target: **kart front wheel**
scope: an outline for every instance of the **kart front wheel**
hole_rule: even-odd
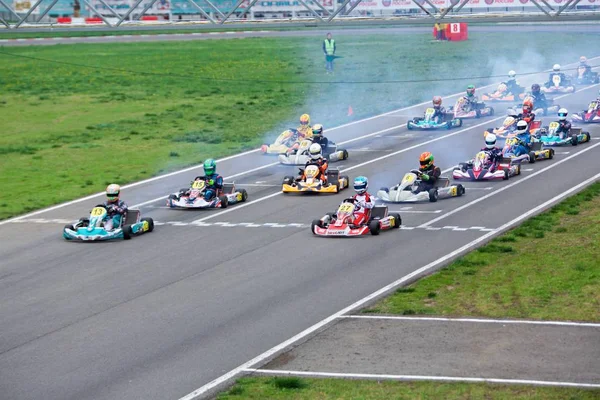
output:
[[[574,134],[571,137],[571,142],[572,146],[577,146],[578,144],[578,135]]]
[[[502,179],[504,180],[508,180],[509,178],[509,173],[507,169],[504,170],[504,175]]]
[[[463,185],[462,184],[458,184],[457,187],[457,195],[458,197],[462,196],[465,192],[465,189]]]
[[[228,204],[228,200],[227,196],[219,196],[219,199],[221,204],[221,208],[227,208]]]
[[[413,123],[412,121],[408,121],[407,124],[407,129],[409,130],[413,130],[413,128],[411,124]]]
[[[315,227],[322,227],[321,223],[322,224],[321,220],[313,220],[311,224],[311,231],[313,234],[317,234],[315,232]]]
[[[379,235],[380,231],[380,224],[379,220],[372,220],[369,224],[369,229],[372,235]]]
[[[126,225],[122,227],[123,235],[124,240],[129,240],[132,238],[133,232],[131,225]]]
[[[532,151],[528,153],[529,157],[529,163],[535,163],[536,161],[536,156],[534,152]]]
[[[294,177],[292,176],[285,176],[283,180],[283,184],[291,185],[293,183],[294,179]]]
[[[67,229],[75,231],[75,229],[73,225],[67,224],[69,225],[65,225],[63,229],[63,231]]]

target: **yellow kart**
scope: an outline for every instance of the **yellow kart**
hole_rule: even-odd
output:
[[[308,165],[305,169],[300,168],[301,173],[303,173],[303,178],[295,178],[292,176],[286,176],[283,181],[282,189],[283,193],[337,193],[349,186],[349,177],[344,175],[340,176],[338,169],[332,169],[327,171],[327,182],[323,182],[318,176],[320,171],[318,165]]]

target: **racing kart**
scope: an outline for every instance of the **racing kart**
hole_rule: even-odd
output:
[[[377,197],[384,202],[396,203],[428,201],[435,202],[439,199],[461,196],[465,193],[465,188],[460,184],[450,185],[450,180],[444,177],[440,177],[433,188],[425,190],[419,177],[423,174],[418,170],[412,170],[408,173],[406,173],[400,183],[390,188],[384,187],[377,192]]]
[[[309,165],[304,168],[300,168],[300,172],[303,177],[296,178],[289,176],[284,177],[282,187],[282,193],[337,193],[349,186],[349,177],[345,175],[340,176],[338,169],[331,169],[326,172],[327,179],[326,183],[318,177],[320,172],[318,165]]]
[[[297,141],[299,134],[298,130],[291,128],[284,131],[278,136],[273,144],[262,144],[261,149],[262,154],[266,155],[270,155],[272,154],[276,155],[280,154],[284,154],[290,150],[299,145]]]
[[[575,88],[567,77],[564,82],[563,79],[560,75],[556,74],[552,76],[551,81],[545,83],[543,87],[541,87],[541,91],[547,94],[564,93],[571,93],[575,92]]]
[[[168,196],[166,205],[171,208],[197,209],[216,208],[225,208],[233,204],[247,201],[248,195],[245,189],[236,190],[234,183],[224,183],[222,189],[218,191],[214,197],[209,202],[205,198],[205,193],[207,189],[206,181],[202,180],[194,180],[189,188],[184,188],[179,191]]]
[[[600,103],[596,101],[591,101],[588,106],[588,110],[580,113],[573,114],[572,120],[585,123],[596,123],[600,122]]]
[[[285,154],[280,154],[278,157],[280,163],[286,165],[305,165],[310,159],[308,151],[313,141],[309,139],[303,139],[295,150],[292,146],[292,151],[289,151]],[[327,146],[322,148],[322,154],[331,162],[342,160],[346,160],[348,157],[348,151],[344,149],[338,149],[336,144],[328,139]]]
[[[434,108],[427,108],[424,113],[424,117],[416,117],[411,120],[407,122],[407,130],[419,129],[423,130],[444,129],[449,129],[462,126],[462,120],[459,118],[453,118],[453,113],[445,113],[440,121],[434,120],[435,111]]]
[[[464,97],[460,97],[457,101],[455,105],[450,107],[448,111],[449,113],[453,113],[454,118],[459,118],[463,119],[468,118],[478,118],[483,117],[490,116],[494,114],[494,108],[487,106],[483,102],[479,102],[472,105],[470,105]]]
[[[505,138],[514,135],[518,121],[519,121],[517,115],[509,115],[504,119],[502,126],[495,128],[487,128],[484,134],[484,138],[487,134],[492,133],[501,138]],[[529,128],[529,133],[534,134],[539,130],[541,126],[541,121],[535,121],[535,120],[530,123]]]
[[[382,231],[393,229],[399,229],[401,224],[401,218],[399,214],[395,213],[388,214],[388,207],[385,205],[377,205],[370,210],[367,210],[368,215],[367,222],[361,225],[356,226],[351,223],[351,219],[357,207],[353,198],[348,198],[343,201],[338,208],[336,213],[328,213],[319,220],[314,220],[311,225],[312,234],[319,236],[342,237],[352,237],[361,236],[370,233],[373,235],[378,235]]]
[[[555,132],[559,126],[558,122],[555,121],[550,123],[548,127],[540,129],[536,137],[542,142],[544,146],[559,146],[570,145],[575,146],[581,143],[585,143],[591,141],[591,136],[589,132],[583,132],[581,128],[576,128],[572,127],[567,134],[562,137]]]
[[[121,225],[117,227],[107,230],[105,225],[109,219],[108,210],[105,205],[99,204],[91,210],[89,217],[85,218],[81,218],[74,224],[65,225],[63,229],[63,236],[66,240],[77,241],[105,241],[119,239],[129,240],[134,236],[138,236],[144,233],[153,231],[154,225],[152,218],[141,218],[140,210],[129,210],[121,220]]]
[[[519,93],[513,93],[509,91],[507,85],[504,83],[500,83],[495,91],[491,93],[487,93],[482,95],[482,100],[492,102],[508,102],[515,101],[519,94],[523,93],[524,89],[523,87]]]
[[[503,157],[511,160],[511,164],[526,162],[533,163],[537,160],[552,159],[555,151],[551,148],[547,149],[543,148],[542,142],[538,140],[532,141],[530,145],[523,145],[528,149],[527,153],[517,155],[516,151],[518,146],[520,145],[520,141],[515,135],[506,139],[504,147],[502,151]]]
[[[579,66],[574,76],[574,79],[577,84],[595,84],[600,83],[600,79],[598,73],[587,69],[589,68]]]
[[[483,150],[476,154],[475,159],[463,163],[459,163],[458,167],[453,169],[453,179],[458,180],[464,179],[474,181],[491,180],[500,179],[507,180],[513,176],[520,175],[521,171],[521,167],[520,164],[512,164],[510,159],[504,159],[499,163],[492,163],[489,159],[488,154]]]

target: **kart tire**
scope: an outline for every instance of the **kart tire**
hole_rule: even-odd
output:
[[[248,194],[246,190],[244,189],[240,189],[239,191],[242,196],[242,200],[241,198],[240,202],[246,202],[248,197]]]
[[[577,146],[578,144],[578,135],[574,134],[571,137],[571,145],[573,146]]]
[[[586,138],[585,142],[587,142],[591,141],[591,136],[590,132],[584,132]]]
[[[437,189],[433,188],[428,191],[429,197],[430,202],[437,202],[438,198],[438,193]]]
[[[285,176],[283,180],[283,184],[286,184],[291,185],[294,181],[294,177],[292,176]]]
[[[517,176],[521,175],[521,165],[519,164],[518,163],[517,168],[515,174]]]
[[[508,180],[509,178],[509,172],[507,169],[503,170],[504,174],[504,175],[502,179],[504,180]]]
[[[75,231],[75,229],[73,225],[68,224],[64,226],[63,231],[67,229]]]
[[[462,184],[458,184],[457,187],[457,197],[458,197],[462,196],[465,192],[465,189],[463,185]]]
[[[341,187],[344,188],[348,188],[349,186],[349,176],[345,175],[343,175],[339,178],[345,182],[345,186]]]
[[[131,225],[126,225],[122,227],[123,235],[124,240],[130,240],[132,237],[133,233]]]
[[[535,163],[536,161],[536,157],[534,152],[532,151],[528,153],[529,157],[529,163]]]
[[[315,235],[316,235],[315,231],[315,227],[318,226],[318,227],[322,227],[321,224],[321,220],[313,220],[311,224],[311,232]]]
[[[449,121],[445,124],[446,126],[444,127],[448,130],[452,129],[452,123],[453,122]]]
[[[458,120],[456,127],[462,127],[463,124],[463,120],[460,118],[456,118],[457,122]]]
[[[154,223],[152,218],[143,218],[142,217],[141,222],[148,222],[148,231],[146,232],[152,232],[154,228]]]
[[[348,159],[349,155],[348,151],[345,149],[343,150],[342,151],[342,155],[341,160],[344,160]]]
[[[394,229],[399,229],[401,225],[402,222],[400,214],[396,213],[389,214],[394,217],[395,223],[395,225],[391,228]]]
[[[188,188],[183,188],[179,190],[179,193],[186,193],[184,192],[188,191]]]
[[[85,217],[79,219],[79,223],[77,224],[81,224],[82,227],[87,227],[89,224],[89,218]]]
[[[168,198],[170,200],[178,200],[178,196],[174,194],[170,194]]]
[[[411,124],[414,122],[412,121],[408,121],[407,124],[407,129],[409,130],[413,130],[413,128]]]
[[[380,231],[380,224],[379,220],[371,220],[373,221],[369,222],[369,229],[372,235],[377,236],[375,235],[379,235]]]
[[[386,192],[384,193],[389,193],[389,188],[387,187],[381,187],[380,190]]]
[[[221,203],[221,208],[227,208],[228,206],[228,200],[227,196],[219,196],[219,199]]]
[[[325,216],[329,216],[329,218],[330,224],[336,217],[336,213],[330,212],[325,214],[327,215]]]
[[[489,107],[489,109],[490,111],[488,116],[493,116],[495,111],[494,112],[494,108],[493,107]]]
[[[555,150],[554,149],[550,149],[549,154],[549,158],[547,159],[551,159],[549,160],[553,159],[555,152]]]

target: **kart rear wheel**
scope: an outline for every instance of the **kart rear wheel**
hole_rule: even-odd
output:
[[[126,225],[122,227],[123,235],[124,240],[130,240],[133,234],[133,231],[131,225]]]
[[[535,163],[536,161],[536,156],[534,152],[532,151],[528,153],[529,157],[529,163]]]
[[[294,177],[292,176],[285,176],[283,180],[283,184],[286,184],[291,185],[294,181]]]
[[[515,174],[516,175],[521,175],[521,165],[519,164],[518,163],[517,168]]]
[[[372,235],[379,235],[380,231],[380,224],[379,220],[372,220],[369,224],[369,229]]]
[[[341,160],[344,160],[348,159],[349,155],[348,151],[345,148],[342,152],[342,155]]]
[[[555,151],[553,150],[555,149],[550,149],[549,151],[549,155],[548,159],[551,159],[549,160],[553,159]]]
[[[228,200],[227,196],[219,196],[219,199],[221,203],[221,208],[227,208],[228,206]]]
[[[400,214],[396,213],[391,213],[393,214],[389,214],[394,218],[394,227],[393,225],[392,229],[399,229],[401,225],[402,222]]]
[[[152,218],[143,218],[142,217],[141,222],[147,222],[148,224],[148,228],[147,232],[152,232],[154,228],[154,223]]]
[[[438,193],[437,189],[433,188],[435,189],[431,189],[428,191],[429,197],[430,202],[437,202],[438,198]]]
[[[345,188],[349,187],[349,176],[345,175],[343,175],[339,178],[345,182],[345,185],[342,187]]]
[[[244,189],[240,189],[239,191],[242,196],[241,202],[243,202],[247,201],[248,195],[247,191]]]
[[[504,175],[502,179],[504,180],[508,180],[509,178],[509,172],[506,168],[503,172],[504,172]]]
[[[578,144],[578,135],[574,134],[571,137],[571,145],[573,146],[577,146]]]
[[[585,142],[589,142],[591,139],[591,134],[588,132],[584,132],[584,134],[586,138]]]
[[[462,196],[465,192],[465,189],[463,185],[462,184],[458,184],[457,187],[457,197],[458,197]]]
[[[489,116],[493,116],[495,111],[494,112],[494,108],[493,107],[489,107]]]

